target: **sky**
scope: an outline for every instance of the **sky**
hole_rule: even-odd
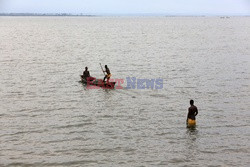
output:
[[[175,15],[250,15],[250,0],[0,0],[0,13],[72,13],[95,14],[152,14]]]

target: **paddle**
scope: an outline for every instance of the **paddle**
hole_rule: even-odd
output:
[[[99,63],[104,74],[105,77],[105,73],[102,67],[101,63]]]

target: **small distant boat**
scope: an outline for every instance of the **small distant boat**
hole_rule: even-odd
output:
[[[97,79],[93,77],[92,77],[88,80],[84,79],[82,75],[80,75],[81,79],[81,82],[88,85],[96,86],[100,87],[104,89],[114,89],[116,82],[107,82],[105,81],[104,83],[102,79]]]

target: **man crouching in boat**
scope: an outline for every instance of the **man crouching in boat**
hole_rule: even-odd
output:
[[[105,65],[105,71],[102,71],[107,73],[104,78],[103,81],[104,83],[106,78],[107,78],[107,82],[109,82],[110,77],[112,76],[109,69],[107,65]]]
[[[86,80],[87,80],[88,77],[90,77],[90,74],[88,70],[88,67],[85,67],[85,72],[84,70],[82,78]]]
[[[88,71],[88,67],[85,67],[85,71],[83,72],[82,79],[84,79],[86,81],[91,81],[95,80],[95,78],[90,76],[90,72]]]
[[[195,117],[198,113],[198,109],[197,108],[194,104],[194,101],[192,100],[190,100],[190,105],[191,105],[188,110],[187,121],[187,125],[188,127],[193,126],[197,125],[196,124],[196,120]]]

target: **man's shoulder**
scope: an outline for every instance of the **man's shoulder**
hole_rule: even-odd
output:
[[[196,109],[198,108],[194,105],[193,105],[188,108],[190,109]]]

